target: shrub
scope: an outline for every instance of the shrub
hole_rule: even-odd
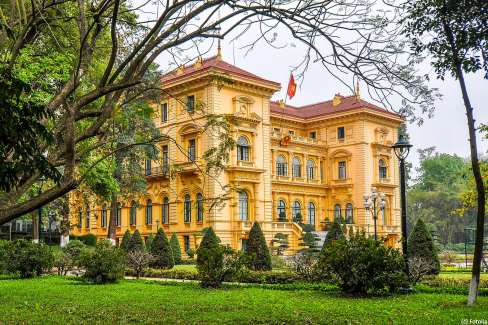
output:
[[[165,234],[163,229],[161,227],[157,233],[153,242],[151,246],[151,250],[150,251],[153,256],[152,266],[158,268],[171,269],[174,265],[174,259],[171,247],[168,239]]]
[[[188,251],[186,252],[189,258],[189,259],[193,259],[196,253],[196,251],[195,250],[190,248],[191,249],[186,250]]]
[[[262,271],[256,271],[248,270],[241,275],[236,281],[243,283],[249,283],[272,284],[287,284],[294,283],[300,280],[300,277],[296,273],[292,272],[284,272]]]
[[[143,250],[134,250],[136,251],[129,252],[127,255],[127,264],[134,272],[138,280],[143,273],[145,269],[149,266],[153,259],[153,256],[149,253]]]
[[[151,250],[152,245],[154,241],[155,237],[153,234],[151,234],[147,237],[146,244],[147,245],[145,245],[148,252],[152,251]]]
[[[11,241],[1,240],[0,241],[0,274],[7,273],[8,258],[9,254],[10,246]]]
[[[440,264],[436,249],[431,235],[427,229],[423,221],[419,219],[416,224],[408,239],[408,258],[420,258],[432,266],[428,274],[438,274],[440,270]]]
[[[249,259],[249,267],[254,270],[272,270],[271,258],[267,244],[263,233],[258,223],[254,222],[249,234],[247,254]]]
[[[68,271],[72,269],[72,267],[73,263],[69,255],[62,249],[58,247],[53,247],[52,251],[53,253],[54,260],[53,264],[54,266],[57,270],[58,275],[66,275]]]
[[[394,292],[407,285],[407,278],[404,272],[404,262],[402,256],[398,250],[385,247],[382,243],[371,238],[367,238],[364,233],[359,233],[347,239],[342,239],[327,243],[321,253],[320,262],[318,265],[321,275],[329,275],[339,286],[344,292],[351,293],[380,295]]]
[[[9,246],[7,254],[7,272],[12,273],[18,273],[23,278],[27,278],[40,275],[47,272],[52,268],[54,261],[54,256],[50,247],[42,243],[36,243],[26,240],[14,240]]]
[[[273,244],[272,249],[275,253],[277,256],[283,255],[284,251],[289,248],[288,236],[282,233],[277,233],[274,237],[272,241]],[[272,264],[274,267],[273,263]]]
[[[205,232],[204,236],[197,251],[197,268],[201,282],[201,286],[205,288],[209,287],[213,288],[220,287],[222,281],[223,263],[223,252],[222,248],[219,244],[219,240],[212,228],[208,228]]]
[[[335,219],[327,233],[326,237],[323,244],[323,248],[326,244],[331,242],[337,240],[343,239],[345,237],[343,231],[342,232],[342,227],[340,223],[337,219]]]
[[[84,243],[78,240],[70,240],[66,246],[63,249],[71,258],[73,260],[74,266],[79,266],[80,262],[80,258],[83,251],[86,247]]]
[[[318,255],[307,251],[302,251],[292,256],[288,261],[288,265],[295,273],[301,280],[308,281],[312,281],[319,278],[317,266],[319,259]]]
[[[57,269],[58,275],[65,275],[69,272],[74,270],[76,267],[80,266],[80,257],[83,250],[86,249],[86,245],[82,241],[78,240],[70,240],[66,246],[62,248],[56,248],[53,250],[54,256],[54,265]]]
[[[282,269],[286,267],[287,267],[287,265],[283,257],[279,255],[273,255],[272,257],[271,255],[271,260],[273,269]]]
[[[240,251],[234,250],[229,246],[221,246],[223,254],[223,264],[221,277],[221,281],[237,281],[246,271],[246,267],[248,257],[244,253]]]
[[[171,249],[173,254],[174,264],[181,264],[182,259],[181,254],[181,250],[179,241],[177,236],[176,233],[173,233],[171,238],[170,243]]]
[[[127,231],[125,232],[120,245],[120,248],[127,252],[128,250],[128,246],[131,238],[131,234],[129,230],[125,230]]]
[[[131,237],[127,246],[127,252],[133,252],[135,251],[144,250],[144,243],[141,236],[139,231],[137,230],[135,230]]]
[[[101,283],[116,282],[123,277],[125,266],[125,255],[123,250],[111,244],[109,240],[104,239],[99,241],[94,250],[86,249],[83,250],[81,258],[81,265],[85,270],[84,279],[90,282]]]

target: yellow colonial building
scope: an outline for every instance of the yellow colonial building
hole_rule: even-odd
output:
[[[352,96],[335,95],[331,100],[300,107],[295,107],[271,101],[272,95],[280,89],[280,84],[263,78],[225,62],[218,55],[178,69],[162,77],[163,100],[157,104],[156,124],[168,138],[160,143],[160,160],[146,163],[147,193],[136,200],[120,202],[117,220],[117,239],[121,238],[126,230],[134,231],[138,229],[144,237],[155,234],[158,227],[163,227],[167,234],[176,233],[184,252],[197,246],[202,236],[201,229],[212,226],[223,243],[238,249],[243,248],[253,222],[259,222],[270,246],[275,235],[280,232],[288,236],[291,251],[299,248],[302,229],[297,219],[301,217],[303,223],[312,225],[319,236],[323,238],[331,222],[336,218],[342,218],[348,229],[363,230],[371,235],[374,231],[372,214],[364,209],[364,195],[370,193],[372,187],[385,194],[386,207],[377,217],[377,233],[389,246],[399,246],[400,234],[400,214],[398,162],[391,146],[396,141],[402,118],[361,99],[358,88]],[[208,114],[224,115],[231,119],[232,136],[237,143],[223,172],[215,176],[204,173],[206,164],[203,155],[210,148],[218,147],[221,139],[218,133],[205,128]],[[109,211],[101,206],[78,206],[73,199],[71,210],[74,235],[93,233],[100,237],[107,237]]]

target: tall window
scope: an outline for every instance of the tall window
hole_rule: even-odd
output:
[[[189,194],[186,194],[184,198],[184,222],[187,223],[191,222],[191,199]]]
[[[190,139],[188,142],[188,161],[192,162],[196,160],[196,140],[194,139]]]
[[[78,224],[79,229],[80,228],[82,227],[83,219],[83,212],[81,208],[79,208]]]
[[[308,223],[312,225],[316,224],[315,223],[315,206],[313,202],[309,202],[308,207]]]
[[[136,218],[137,210],[137,206],[135,201],[132,201],[130,209],[130,225],[136,225]]]
[[[165,173],[168,171],[169,165],[169,152],[168,145],[163,145],[162,148],[162,161],[163,173]]]
[[[146,210],[145,217],[146,225],[151,225],[152,223],[152,212],[153,208],[152,201],[149,199],[148,198],[146,205]]]
[[[340,204],[336,204],[334,208],[334,220],[341,221],[341,208]]]
[[[294,221],[297,222],[301,221],[300,218],[302,218],[301,213],[301,205],[299,201],[294,201],[292,207],[292,216]]]
[[[203,222],[203,215],[204,211],[203,202],[203,195],[200,193],[198,193],[197,196],[197,221],[201,222],[202,220]]]
[[[101,216],[101,227],[106,227],[107,225],[107,210],[105,206],[102,207]]]
[[[344,127],[338,127],[337,130],[337,137],[339,140],[343,140],[345,137],[345,131]]]
[[[86,223],[85,227],[88,228],[90,228],[90,209],[91,208],[87,207],[86,212]]]
[[[169,222],[169,199],[168,197],[164,197],[163,199],[162,212],[162,223],[165,224]]]
[[[242,136],[238,138],[237,145],[237,160],[242,161],[249,161],[249,143],[246,137]]]
[[[152,175],[151,174],[151,160],[147,159],[145,163],[145,172],[146,176]]]
[[[190,249],[190,237],[188,235],[184,235],[186,236],[183,236],[184,240],[184,245],[185,253],[189,253],[188,252]]]
[[[387,166],[384,160],[382,159],[380,159],[379,162],[379,175],[380,179],[386,179],[387,177]]]
[[[194,112],[195,104],[195,96],[193,95],[189,96],[187,96],[187,99],[186,108],[189,113],[193,113]]]
[[[346,179],[346,162],[344,161],[340,161],[338,164],[338,178],[341,179]]]
[[[288,166],[285,158],[283,157],[285,156],[279,155],[276,161],[276,172],[278,176],[287,176],[287,168]]]
[[[277,211],[278,219],[281,221],[285,221],[286,219],[286,205],[284,201],[279,199],[277,207]]]
[[[349,202],[346,206],[345,217],[346,220],[345,220],[347,224],[352,224],[353,222],[353,205],[350,203]]]
[[[301,162],[299,158],[298,157],[294,157],[292,161],[292,173],[293,177],[301,177]]]
[[[247,192],[243,191],[240,191],[238,194],[239,201],[238,204],[239,212],[239,216],[240,220],[245,221],[249,220],[248,219],[248,196]]]
[[[312,160],[308,160],[307,163],[307,179],[312,180],[315,178],[315,165],[313,161]]]
[[[162,122],[167,122],[168,118],[168,105],[167,103],[163,103],[161,107],[161,118]]]
[[[119,202],[117,203],[116,216],[116,226],[121,226],[121,203]]]

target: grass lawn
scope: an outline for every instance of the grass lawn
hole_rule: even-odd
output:
[[[488,297],[480,297],[478,306],[472,307],[465,307],[466,296],[458,295],[423,294],[405,295],[383,298],[357,298],[345,297],[337,293],[308,290],[275,290],[256,287],[228,287],[216,290],[204,290],[193,284],[182,284],[135,281],[124,281],[118,284],[104,285],[90,285],[66,278],[52,276],[37,279],[21,280],[0,280],[0,323],[127,323],[131,322],[154,323],[243,323],[247,324],[264,323],[269,324],[273,323],[376,324],[460,324],[462,319],[488,319]]]

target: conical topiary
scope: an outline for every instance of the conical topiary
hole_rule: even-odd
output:
[[[425,262],[431,264],[431,270],[428,274],[438,274],[440,270],[440,262],[437,254],[437,250],[435,246],[431,235],[427,229],[425,224],[420,218],[416,224],[408,239],[408,257],[409,261],[415,257],[424,259]]]
[[[202,240],[197,250],[197,268],[201,281],[201,287],[218,287],[222,284],[223,264],[223,251],[219,243],[219,239],[216,235],[212,228],[208,228],[205,232]]]
[[[140,234],[138,230],[135,230],[135,231],[132,235],[128,244],[127,249],[128,252],[140,251],[144,250],[144,243]]]
[[[176,233],[173,233],[170,242],[170,244],[173,255],[174,260],[174,264],[181,264],[181,250],[179,241],[177,236]]]
[[[131,237],[131,234],[129,230],[125,230],[127,231],[125,232],[120,245],[120,248],[124,250],[124,251],[128,251],[128,245],[130,241]]]
[[[174,260],[172,250],[168,239],[163,229],[159,229],[153,241],[151,246],[150,251],[154,259],[152,263],[153,267],[160,268],[169,269],[174,266]]]
[[[344,232],[343,232],[341,223],[337,220],[334,220],[330,228],[327,233],[326,237],[324,241],[324,246],[329,243],[335,240],[345,239],[344,238]]]
[[[246,253],[249,258],[249,267],[254,270],[270,270],[272,269],[270,253],[263,233],[259,225],[256,221],[252,227],[249,234],[248,243],[248,248]]]
[[[146,246],[146,250],[149,252],[151,251],[151,247],[153,242],[154,242],[155,236],[152,234],[150,234],[147,238],[145,246]]]

